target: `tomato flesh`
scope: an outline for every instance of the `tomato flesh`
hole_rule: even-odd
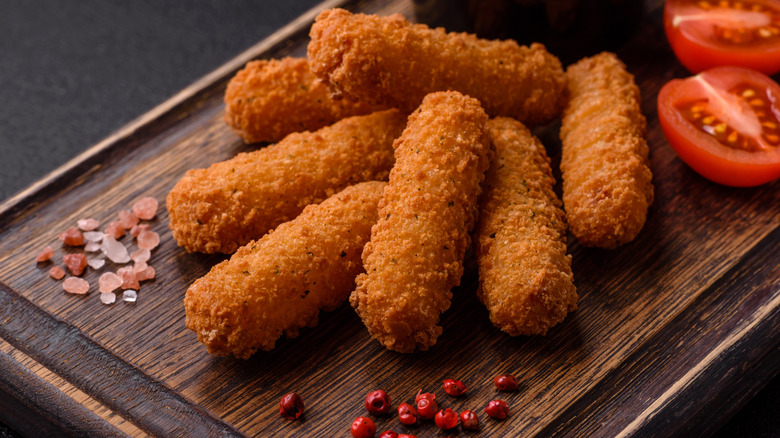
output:
[[[713,67],[730,65],[751,68],[767,74],[773,74],[780,71],[780,0],[667,0],[664,12],[664,25],[668,41],[680,62],[694,74]]]
[[[720,184],[741,187],[755,186],[780,178],[780,86],[767,76],[752,70],[736,67],[718,67],[685,79],[675,79],[666,84],[658,94],[658,111],[660,124],[671,146],[682,160],[701,175]]]

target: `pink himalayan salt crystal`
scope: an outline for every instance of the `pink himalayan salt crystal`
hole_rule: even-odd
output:
[[[101,249],[101,244],[97,242],[87,242],[84,248],[85,252],[95,252]]]
[[[87,261],[88,265],[94,269],[98,269],[102,268],[105,264],[105,259],[99,258],[88,258]]]
[[[126,302],[136,302],[137,298],[137,295],[136,291],[132,290],[125,290],[123,293],[123,300]]]
[[[97,220],[90,218],[85,219],[81,219],[77,221],[77,225],[80,230],[85,231],[92,231],[98,228],[99,224]]]
[[[101,245],[101,249],[106,256],[114,263],[126,263],[130,261],[130,257],[125,246],[110,236],[106,236],[103,240]]]
[[[86,294],[89,290],[89,284],[86,280],[76,277],[69,277],[64,281],[62,285],[64,290],[69,293],[76,294]]]
[[[72,246],[80,246],[84,244],[84,237],[82,233],[75,227],[71,227],[61,233],[58,237],[65,245]]]
[[[137,262],[139,263],[135,263],[133,267],[133,272],[137,274],[138,273],[145,270],[148,266],[145,262]]]
[[[151,230],[151,226],[148,224],[141,224],[134,226],[130,231],[131,236],[136,237],[142,232],[145,231]]]
[[[158,206],[158,202],[155,198],[151,197],[144,197],[139,200],[132,205],[132,210],[139,219],[148,220],[153,219],[156,213]]]
[[[118,275],[114,273],[110,272],[106,272],[101,275],[99,279],[99,289],[101,293],[105,293],[112,292],[121,286],[124,280]]]
[[[144,270],[138,271],[136,271],[135,276],[136,274],[136,278],[139,282],[141,281],[150,280],[155,278],[156,273],[153,267],[147,265]]]
[[[124,236],[125,232],[125,228],[121,224],[119,221],[112,221],[104,231],[105,235],[113,237],[115,239],[119,239]]]
[[[65,271],[59,266],[55,265],[54,267],[53,265],[49,271],[49,274],[53,279],[58,280],[62,279],[65,275]]]
[[[159,234],[153,231],[142,231],[137,238],[137,244],[139,248],[151,250],[158,246],[160,242],[160,238]]]
[[[137,225],[139,221],[139,219],[136,214],[131,211],[127,210],[121,210],[118,214],[119,218],[119,222],[124,229],[130,229]]]
[[[149,249],[142,248],[135,251],[130,254],[131,259],[136,263],[143,263],[147,262],[150,258],[151,254]]]
[[[82,274],[87,265],[87,260],[85,254],[67,254],[63,256],[63,261],[73,275],[78,276]]]
[[[122,278],[123,282],[121,286],[122,289],[131,289],[138,290],[140,286],[139,282],[136,276],[136,274],[131,266],[128,266],[121,268],[117,271],[117,275],[118,275]]]
[[[97,231],[90,231],[83,234],[86,241],[91,242],[101,242],[105,235],[103,232]]]
[[[36,258],[36,262],[40,263],[43,262],[47,261],[51,259],[53,255],[53,248],[50,246],[46,246],[37,254]]]
[[[114,293],[110,292],[101,292],[100,297],[101,302],[106,305],[109,305],[115,303],[116,299],[116,295]]]

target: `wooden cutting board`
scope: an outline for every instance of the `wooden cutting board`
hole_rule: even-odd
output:
[[[281,341],[276,349],[245,360],[212,357],[185,326],[183,300],[186,288],[223,257],[189,254],[177,247],[168,230],[164,206],[151,225],[163,238],[151,259],[158,278],[140,289],[137,303],[101,304],[96,288],[99,273],[90,269],[84,276],[94,285],[90,295],[68,295],[33,259],[40,248],[53,243],[60,261],[59,232],[88,216],[106,223],[139,197],[150,195],[162,200],[187,169],[205,166],[254,147],[244,145],[224,124],[222,97],[227,81],[246,61],[258,57],[304,56],[312,11],[78,157],[0,207],[0,420],[29,435],[146,436],[347,436],[352,419],[366,413],[362,406],[365,393],[382,387],[392,396],[394,405],[412,400],[418,389],[438,392],[441,407],[476,410],[482,419],[482,431],[466,436],[636,436],[707,435],[718,428],[780,369],[780,181],[752,189],[731,189],[708,182],[687,168],[668,146],[656,118],[656,94],[670,78],[687,76],[667,46],[662,30],[660,2],[653,2],[632,39],[617,51],[641,87],[656,194],[644,229],[634,242],[612,251],[583,248],[569,239],[580,308],[544,337],[510,337],[495,329],[475,296],[476,278],[472,262],[442,322],[445,331],[431,351],[405,355],[388,351],[372,340],[349,305],[321,316],[319,327],[303,330],[298,338]],[[411,0],[347,1],[348,9],[386,15],[397,11],[413,19]],[[290,390],[302,394],[307,406],[305,421],[291,422],[278,417],[278,402]],[[508,401],[512,414],[502,423],[485,417],[481,410],[494,397]],[[521,381],[518,393],[497,393],[491,383],[493,375],[512,373]],[[459,378],[470,387],[467,398],[451,399],[440,390],[444,378]],[[541,133],[552,157],[560,156],[554,130]],[[408,430],[393,417],[376,420],[378,429]],[[431,422],[410,432],[420,437],[442,436]],[[343,3],[324,2],[319,10]]]

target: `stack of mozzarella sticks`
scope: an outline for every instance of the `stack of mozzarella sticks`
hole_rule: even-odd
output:
[[[258,350],[271,350],[280,336],[296,337],[300,328],[316,326],[320,310],[333,310],[348,299],[373,337],[390,349],[406,353],[430,348],[441,334],[440,316],[450,305],[452,288],[460,283],[465,253],[472,243],[478,266],[480,296],[496,326],[512,336],[544,334],[578,306],[566,241],[566,223],[582,245],[613,248],[636,238],[654,196],[638,88],[622,63],[610,52],[581,60],[564,71],[559,60],[538,43],[525,48],[512,41],[491,41],[411,23],[399,15],[380,17],[334,9],[321,12],[311,29],[308,59],[252,61],[232,79],[225,94],[226,121],[245,142],[278,142],[205,169],[190,170],[170,192],[167,202],[173,236],[186,251],[234,254],[191,285],[185,296],[187,323],[211,353],[247,358]],[[556,197],[549,159],[541,142],[525,127],[547,123],[561,117],[563,203]]]

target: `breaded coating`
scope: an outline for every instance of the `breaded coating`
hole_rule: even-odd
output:
[[[320,202],[341,189],[357,182],[386,179],[394,161],[392,143],[403,131],[406,117],[394,109],[367,115],[348,118],[314,132],[293,133],[278,143],[256,151],[239,154],[232,159],[215,164],[208,168],[189,170],[166,197],[172,233],[178,244],[190,252],[231,253],[251,240],[259,238],[279,224],[295,218],[307,205]]]
[[[453,91],[433,93],[425,97],[420,108],[410,115],[407,127],[394,145],[396,162],[379,206],[379,221],[372,229],[370,241],[363,251],[363,261],[366,273],[358,276],[350,302],[362,319],[371,335],[388,348],[400,352],[412,352],[416,348],[424,350],[435,344],[442,330],[438,325],[440,314],[450,306],[451,288],[459,284],[463,269],[462,261],[470,240],[469,234],[476,218],[476,206],[481,184],[492,154],[486,126],[487,116],[477,100]]]
[[[494,325],[511,336],[545,334],[547,330],[564,319],[566,315],[577,308],[577,295],[571,267],[571,256],[567,255],[565,218],[561,203],[553,190],[554,182],[549,159],[541,142],[521,123],[509,118],[497,118],[487,122],[496,155],[487,173],[480,202],[479,221],[474,232],[474,247],[478,266],[480,286],[478,296],[486,306]]]
[[[400,15],[385,17],[350,13],[341,9],[331,9],[319,14],[310,32],[311,41],[308,47],[309,65],[315,75],[324,81],[335,96],[343,95],[355,100],[385,105],[407,111],[415,110],[426,94],[437,91],[455,90],[479,100],[486,112],[492,116],[509,116],[529,124],[546,123],[559,116],[564,102],[565,79],[560,61],[540,44],[520,47],[514,40],[496,41],[480,39],[469,33],[447,33],[441,28],[433,29],[421,24],[411,24]]]
[[[199,341],[205,344],[209,353],[247,358],[259,350],[271,350],[283,333],[288,337],[296,337],[300,328],[317,326],[319,310],[332,311],[345,302],[354,286],[355,277],[362,271],[361,253],[370,236],[371,228],[377,220],[377,207],[385,182],[363,182],[347,188],[317,205],[310,205],[295,219],[282,225],[258,241],[253,241],[242,247],[229,259],[217,265],[205,276],[194,282],[187,291],[185,301],[187,327],[197,333]]]
[[[644,225],[648,208],[652,204],[654,193],[648,157],[648,148],[645,138],[646,122],[640,108],[639,90],[632,75],[626,71],[625,65],[612,53],[606,52],[581,60],[567,68],[569,101],[565,109],[560,132],[562,143],[562,155],[563,201],[570,229],[581,245],[614,248],[635,238]]]
[[[306,59],[286,57],[280,60],[267,60],[251,61],[230,80],[225,93],[225,121],[246,143],[265,142],[277,142],[290,133],[315,130],[331,124],[345,117],[367,114],[381,108],[371,105],[344,100],[332,101],[325,85],[318,81],[310,71]]]

